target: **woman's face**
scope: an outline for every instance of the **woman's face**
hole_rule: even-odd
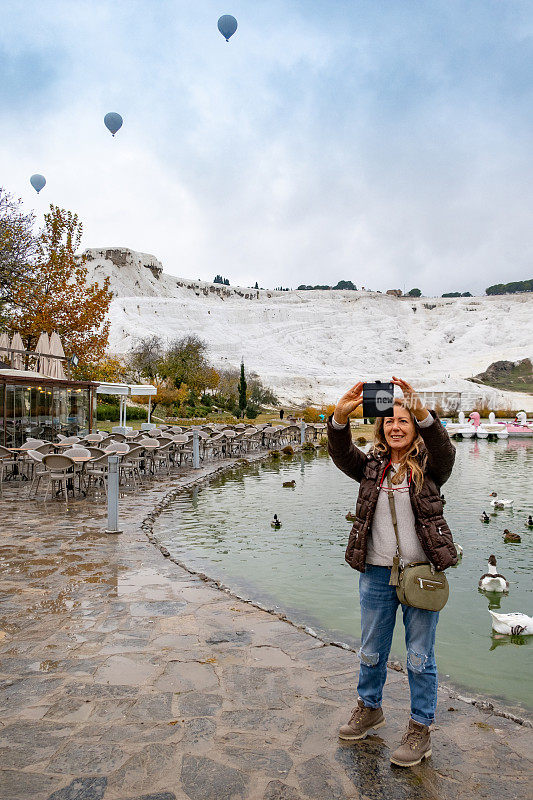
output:
[[[384,437],[391,451],[392,461],[397,460],[403,456],[408,450],[416,437],[416,432],[414,423],[408,411],[400,405],[394,404],[394,417],[384,417],[383,429]]]

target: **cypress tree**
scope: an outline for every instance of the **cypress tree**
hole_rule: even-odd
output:
[[[246,408],[247,404],[247,400],[246,395],[247,384],[245,378],[244,366],[244,362],[242,359],[241,363],[240,378],[238,386],[239,402],[239,408],[242,413],[243,418],[244,416],[244,412]]]

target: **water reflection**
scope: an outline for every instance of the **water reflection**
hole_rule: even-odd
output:
[[[359,635],[358,576],[344,561],[344,552],[351,524],[344,517],[354,507],[358,486],[335,468],[325,453],[270,460],[220,476],[208,486],[178,497],[156,522],[155,533],[172,553],[193,567],[223,581],[240,594],[280,608],[292,618],[337,639],[355,644]],[[437,642],[440,671],[465,687],[533,707],[533,682],[524,683],[523,676],[533,668],[532,648],[502,647],[498,643],[522,643],[493,636],[489,609],[533,613],[533,589],[530,576],[533,553],[533,532],[523,526],[532,510],[531,477],[533,470],[533,440],[458,442],[456,464],[450,481],[443,487],[447,502],[445,513],[456,540],[464,547],[463,557],[457,568],[449,571],[450,599],[439,620]],[[478,583],[491,553],[496,556],[499,570],[510,581],[509,595],[479,593]],[[514,508],[495,512],[490,505],[491,492],[514,500]],[[505,528],[521,533],[523,543],[512,546],[502,541]],[[404,657],[402,632],[399,627],[392,646],[396,656]],[[274,512],[284,521],[278,532],[269,527]],[[491,513],[489,524],[479,519],[483,510]],[[284,489],[281,483],[295,480],[294,490]],[[521,637],[528,645],[533,637]]]

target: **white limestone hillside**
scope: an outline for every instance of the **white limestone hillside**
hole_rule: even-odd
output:
[[[214,366],[239,366],[242,356],[248,369],[255,370],[285,403],[332,402],[358,379],[386,379],[396,373],[420,388],[472,393],[472,399],[484,397],[494,408],[510,406],[533,410],[533,397],[478,387],[464,379],[483,371],[496,360],[517,360],[533,356],[533,295],[444,299],[402,299],[372,292],[332,291],[260,291],[178,278],[163,273],[162,266],[154,256],[121,248],[87,250],[90,280],[102,280],[109,275],[114,296],[110,310],[111,328],[110,346],[112,351],[125,354],[139,337],[156,334],[168,340],[193,332],[207,341]]]

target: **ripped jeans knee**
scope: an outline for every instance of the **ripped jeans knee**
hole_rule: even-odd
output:
[[[359,661],[366,666],[373,667],[378,665],[379,659],[379,653],[370,653],[365,651],[361,648],[358,652]]]
[[[426,663],[428,659],[428,655],[423,653],[417,653],[409,647],[407,654],[407,668],[415,672],[422,673],[424,670]]]

